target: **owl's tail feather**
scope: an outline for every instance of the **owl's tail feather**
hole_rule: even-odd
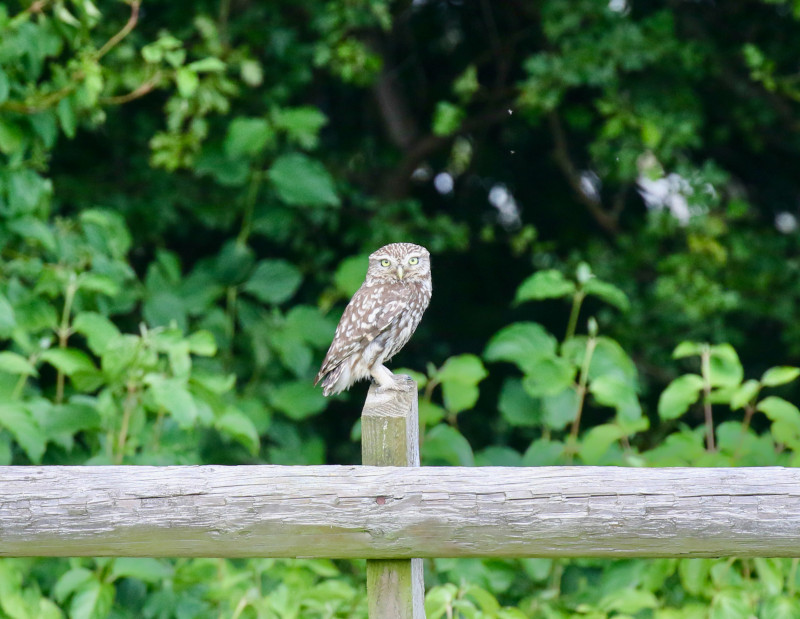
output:
[[[324,396],[335,395],[348,388],[350,383],[349,376],[345,376],[345,364],[339,364],[325,374],[320,373],[315,380],[315,385],[321,381]]]

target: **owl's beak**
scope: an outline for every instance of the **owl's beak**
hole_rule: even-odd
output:
[[[404,270],[402,266],[398,266],[397,269],[397,275],[400,280],[402,280],[404,276]]]

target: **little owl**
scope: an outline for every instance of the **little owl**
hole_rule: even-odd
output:
[[[393,243],[379,249],[370,255],[366,278],[347,306],[337,327],[334,338],[314,383],[322,382],[323,395],[337,394],[347,389],[357,381],[371,376],[381,390],[403,388],[397,378],[383,363],[392,358],[408,341],[418,325],[431,299],[432,289],[429,252],[422,246],[409,243]]]

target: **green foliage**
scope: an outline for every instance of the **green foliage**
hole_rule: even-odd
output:
[[[426,464],[516,466],[575,464],[658,466],[800,465],[799,363],[800,244],[795,229],[797,134],[797,1],[771,0],[747,13],[726,7],[634,6],[629,2],[526,3],[388,3],[384,0],[241,3],[94,4],[84,0],[0,5],[0,464],[353,463],[361,388],[329,401],[311,384],[344,304],[363,281],[367,255],[386,241],[414,240],[434,253],[435,300],[401,359],[421,386],[422,459]],[[797,560],[441,560],[428,562],[429,617],[793,617],[797,615]],[[4,617],[365,617],[363,564],[322,561],[133,560],[117,559],[0,561],[0,614]],[[443,171],[455,180],[452,192],[431,191],[428,183]]]

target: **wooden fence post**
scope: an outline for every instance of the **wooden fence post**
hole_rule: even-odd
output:
[[[420,467],[419,446],[418,394],[416,382],[409,381],[407,390],[378,392],[376,384],[370,387],[362,413],[362,465]],[[424,587],[422,559],[404,560],[367,560],[367,584],[370,619],[424,619]],[[387,488],[387,497],[378,497],[377,503],[391,509],[391,488]]]

